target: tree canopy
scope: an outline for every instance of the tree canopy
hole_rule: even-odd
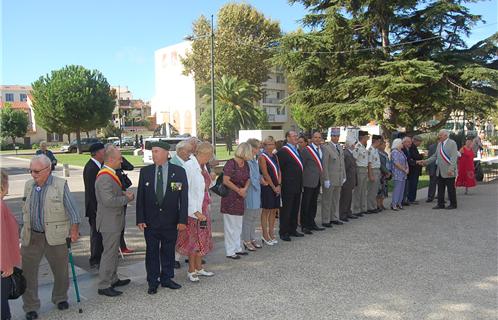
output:
[[[282,36],[278,22],[270,20],[249,4],[239,3],[230,3],[223,6],[219,11],[217,17],[217,24],[214,31],[215,37],[215,79],[220,80],[222,76],[235,77],[245,80],[258,87],[268,79],[268,73],[272,63],[268,60],[271,56],[271,52],[265,49],[268,44]],[[193,23],[193,36],[192,51],[182,60],[185,67],[185,74],[193,73],[200,86],[210,83],[210,45],[211,24],[206,17],[202,16]]]
[[[106,79],[99,71],[86,69],[82,66],[70,65],[41,77],[32,84],[33,90],[33,107],[36,119],[41,126],[52,132],[68,133],[75,132],[79,151],[80,149],[80,133],[90,131],[105,126],[111,118],[114,107],[114,96]]]
[[[0,135],[4,138],[11,138],[15,147],[15,137],[23,137],[26,135],[29,123],[27,114],[24,111],[20,110],[13,109],[10,103],[6,103],[4,107],[0,111]]]
[[[285,103],[298,106],[298,110],[307,109],[314,119],[305,118],[323,128],[333,125],[364,124],[371,120],[377,120],[382,127],[386,136],[393,130],[403,127],[410,131],[428,131],[441,127],[454,111],[464,111],[483,116],[496,108],[498,87],[497,54],[497,34],[467,49],[462,36],[470,34],[472,28],[482,17],[470,13],[464,1],[452,0],[441,1],[397,0],[380,1],[376,0],[291,0],[290,3],[302,3],[310,12],[301,20],[308,31],[299,30],[286,35],[280,39],[274,62],[285,67],[294,90]],[[434,117],[441,121],[435,126],[429,124]]]

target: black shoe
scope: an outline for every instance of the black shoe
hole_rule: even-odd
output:
[[[98,289],[98,294],[100,295],[104,295],[110,297],[114,297],[118,296],[122,294],[122,292],[114,289],[113,287],[108,287],[110,288],[102,289]]]
[[[57,308],[60,310],[65,310],[69,308],[69,305],[67,301],[61,301],[63,302],[59,302],[57,305]]]
[[[156,294],[157,292],[158,285],[157,287],[157,285],[155,286],[149,286],[147,293],[151,295]]]
[[[27,312],[25,316],[26,318],[26,320],[29,320],[38,319],[38,315],[36,311],[29,311],[31,312]]]
[[[338,220],[334,220],[336,221],[331,221],[332,224],[339,225],[343,225],[343,222],[342,222]]]
[[[434,200],[429,198],[428,198],[426,201],[426,203],[430,203]]]
[[[402,202],[402,206],[410,206],[410,203],[408,202]]]
[[[343,222],[349,222],[349,219],[348,218],[344,218],[340,220]]]
[[[448,210],[457,209],[457,206],[451,205],[445,208],[446,209]]]
[[[330,222],[328,223],[323,223],[322,226],[328,228],[332,228],[333,227],[331,223]]]
[[[321,231],[325,230],[325,228],[319,227],[316,225],[315,224],[312,228],[312,230],[317,231]]]
[[[291,241],[291,239],[289,235],[281,235],[280,238],[282,241],[287,241],[287,242]]]
[[[180,269],[181,267],[180,262],[179,261],[175,261],[174,264],[174,269]]]
[[[90,263],[90,269],[99,269],[99,263]]]
[[[244,256],[248,255],[248,252],[243,251],[241,252],[236,252],[236,254],[240,256]]]
[[[362,217],[365,215],[362,213],[358,213],[354,215],[358,217]]]
[[[113,288],[127,285],[132,281],[130,279],[126,279],[122,280],[118,279],[116,282],[111,285]]]
[[[419,201],[412,201],[408,203],[410,203],[410,205],[418,205],[419,203]]]
[[[296,231],[292,233],[290,233],[290,236],[297,237],[304,237],[304,234],[297,231]]]
[[[355,215],[352,215],[347,218],[349,219],[357,219],[359,218]]]
[[[314,234],[307,228],[304,228],[303,226],[302,231],[302,233],[309,235],[310,235]]]
[[[441,209],[445,209],[445,207],[444,206],[440,206],[438,205],[432,208],[432,209],[436,210]]]
[[[170,280],[165,283],[161,283],[161,287],[164,287],[175,290],[176,289],[180,289],[182,286],[170,279]]]
[[[226,257],[234,260],[237,260],[241,258],[239,255],[235,254],[234,254],[230,256],[228,256]]]

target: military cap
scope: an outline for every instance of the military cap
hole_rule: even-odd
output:
[[[171,150],[170,149],[170,144],[164,141],[155,141],[151,143],[151,147],[158,147],[163,149],[167,151]]]

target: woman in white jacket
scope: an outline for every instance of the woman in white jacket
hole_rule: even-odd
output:
[[[191,157],[189,161],[185,162],[184,168],[186,171],[188,183],[188,221],[186,230],[180,232],[177,242],[176,250],[181,254],[189,257],[189,267],[187,275],[188,280],[195,282],[199,281],[199,276],[213,276],[213,273],[204,270],[201,263],[203,257],[213,249],[213,243],[211,231],[211,221],[208,209],[211,201],[208,190],[213,183],[213,179],[206,169],[206,165],[213,156],[213,148],[210,143],[205,142],[198,145],[195,155]]]

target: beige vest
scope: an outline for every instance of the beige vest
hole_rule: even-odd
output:
[[[55,176],[53,176],[52,184],[48,186],[46,193],[46,197],[44,201],[44,224],[45,234],[48,244],[53,246],[58,245],[66,244],[66,239],[69,235],[70,225],[70,221],[65,209],[63,200],[64,198],[64,187],[66,183],[66,180]],[[21,233],[22,246],[28,246],[30,242],[31,230],[31,220],[30,209],[31,197],[33,186],[33,180],[28,180],[25,185],[24,192],[25,201],[23,207],[23,227]]]

